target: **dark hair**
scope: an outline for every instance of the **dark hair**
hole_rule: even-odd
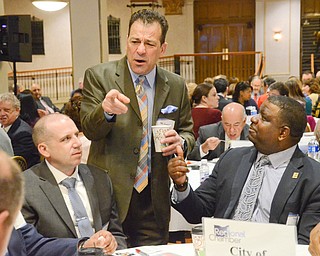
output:
[[[82,128],[80,118],[80,116],[81,102],[83,98],[83,96],[75,95],[66,103],[64,113],[72,119],[80,132],[82,132]]]
[[[76,94],[80,94],[83,95],[83,90],[80,88],[77,89],[73,91],[72,91],[70,99],[71,98]]]
[[[313,72],[310,70],[306,70],[304,71],[303,71],[302,75],[310,75],[311,73],[313,79],[315,77]]]
[[[200,104],[203,95],[207,97],[210,91],[214,86],[212,84],[206,83],[202,83],[198,85],[197,86],[194,91],[192,97],[192,103],[197,104],[195,105]]]
[[[297,142],[298,142],[303,135],[304,132],[307,124],[307,118],[305,110],[303,106],[297,101],[296,100],[289,97],[279,96],[270,96],[267,100],[271,103],[279,107],[281,109],[278,113],[279,123],[280,121],[281,125],[285,125],[289,127],[290,129],[290,133],[291,137],[295,138]]]
[[[278,91],[280,95],[285,96],[289,96],[289,90],[287,86],[282,82],[274,82],[276,83],[272,83],[269,87],[269,90],[276,90]]]
[[[235,87],[234,92],[232,96],[233,101],[235,102],[239,102],[240,92],[243,91],[244,91],[250,88],[252,90],[253,90],[252,86],[247,82],[245,82],[241,81],[243,82],[238,82]]]
[[[37,104],[34,99],[32,94],[28,94],[20,93],[20,97],[19,98],[21,103],[20,118],[24,120],[26,122],[32,127],[33,127],[40,117],[39,116],[37,109],[38,109]]]
[[[228,81],[226,79],[222,78],[217,78],[219,79],[215,79],[213,84],[214,84],[215,87],[217,91],[217,93],[224,93],[227,89],[228,85]]]
[[[267,76],[263,78],[263,81],[265,85],[269,86],[277,81],[273,78],[268,76]]]
[[[165,41],[166,36],[168,29],[168,23],[165,17],[159,13],[155,11],[151,10],[143,9],[132,14],[132,15],[129,22],[129,27],[128,36],[130,33],[131,27],[134,22],[138,20],[140,20],[145,24],[151,24],[155,22],[158,22],[161,27],[161,31],[162,31],[160,40],[161,46]]]

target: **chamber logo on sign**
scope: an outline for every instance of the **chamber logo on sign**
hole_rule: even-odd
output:
[[[213,231],[214,232],[209,234],[209,239],[212,241],[225,242],[236,243],[240,243],[242,238],[245,238],[245,231],[241,231],[231,230],[231,229],[228,224],[227,226],[214,225]]]

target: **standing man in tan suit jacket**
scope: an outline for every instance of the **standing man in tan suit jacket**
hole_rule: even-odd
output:
[[[92,141],[88,162],[89,163],[108,170],[113,184],[120,217],[129,247],[154,244],[166,244],[168,240],[168,233],[170,213],[170,207],[169,190],[170,182],[167,171],[167,161],[176,151],[176,146],[181,144],[185,151],[190,151],[194,144],[193,126],[187,92],[184,80],[180,76],[159,68],[156,64],[160,56],[164,54],[167,46],[165,38],[168,27],[165,17],[154,11],[148,10],[140,10],[132,15],[129,25],[129,30],[127,40],[127,55],[121,60],[98,65],[87,70],[84,79],[84,97],[81,109],[81,116],[83,128],[86,137]],[[139,193],[134,187],[139,159],[141,141],[144,127],[140,111],[136,89],[138,76],[144,76],[143,89],[147,96],[148,116],[148,148],[148,159],[147,163],[148,171],[148,185]],[[167,146],[159,153],[155,152],[151,128],[160,118],[164,118],[174,123],[174,129],[167,132],[163,141]]]

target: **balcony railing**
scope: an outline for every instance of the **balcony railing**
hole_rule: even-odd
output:
[[[263,73],[264,62],[262,52],[231,52],[227,53],[209,53],[187,54],[177,54],[172,56],[168,56],[160,58],[159,65],[160,66],[175,73],[179,74],[184,77],[187,83],[192,82],[199,83],[203,82],[205,78],[222,74],[228,77],[236,77],[240,80],[247,80],[251,76],[255,74],[259,75]]]
[[[70,94],[73,89],[72,72],[72,67],[65,67],[61,68],[46,69],[38,70],[34,70],[17,72],[17,84],[27,89],[31,88],[32,84],[36,83],[40,85],[42,90],[42,94],[51,98],[55,102],[66,102],[70,98]],[[13,85],[13,74],[11,71],[8,75],[9,85]]]
[[[181,75],[185,79],[187,83],[192,82],[201,83],[206,77],[213,77],[220,74],[224,74],[228,77],[237,77],[241,80],[247,80],[250,75],[257,74],[262,75],[264,66],[263,54],[260,52],[230,52],[228,53],[209,53],[187,54],[179,54],[171,56],[161,57],[158,64],[165,69]],[[72,74],[72,67],[66,67],[62,68],[58,68],[37,70],[17,72],[17,84],[29,89],[33,83],[37,83],[41,86],[43,95],[49,96],[54,102],[65,102],[69,100],[70,93],[73,89]],[[13,85],[13,73],[8,73],[9,85]]]

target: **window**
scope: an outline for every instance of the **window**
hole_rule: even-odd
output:
[[[43,25],[43,21],[41,20],[36,20],[36,19],[34,16],[31,22],[31,26],[32,44],[32,54],[35,55],[43,55],[45,54],[44,45],[44,38]]]
[[[121,54],[120,43],[120,18],[116,18],[110,15],[108,17],[108,40],[109,50],[109,54]]]

